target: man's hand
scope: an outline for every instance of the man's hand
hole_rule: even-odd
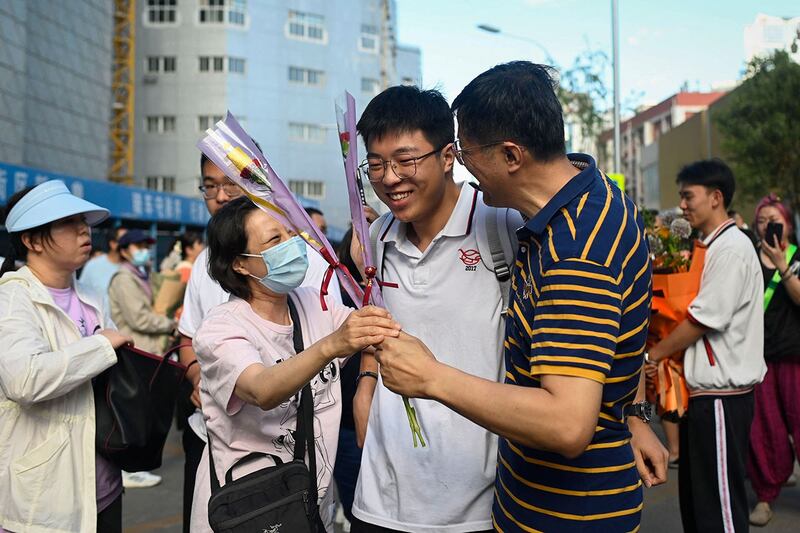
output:
[[[628,424],[632,435],[631,442],[637,469],[645,486],[649,488],[667,482],[667,467],[669,456],[669,452],[662,444],[651,428],[643,421],[634,417],[628,417]]]
[[[193,364],[186,373],[186,378],[192,385],[193,389],[190,398],[191,402],[198,408],[201,408],[200,392],[201,372],[198,364]]]
[[[395,393],[408,397],[419,398],[430,398],[430,385],[434,379],[436,370],[439,364],[425,344],[417,338],[401,331],[398,338],[386,337],[381,345],[377,346],[376,357],[380,365],[380,371],[384,385]]]

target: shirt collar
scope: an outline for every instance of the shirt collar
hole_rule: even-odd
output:
[[[735,221],[731,218],[729,218],[712,231],[708,236],[704,237],[703,244],[707,247],[728,228],[733,225],[735,225]]]
[[[446,224],[437,236],[459,237],[468,235],[472,231],[473,220],[479,193],[476,189],[464,182],[459,185],[461,188],[458,200]],[[385,242],[392,242],[396,243],[407,240],[407,224],[399,221],[393,218],[391,225],[379,238]]]
[[[539,212],[527,221],[524,228],[534,235],[541,235],[550,221],[557,212],[579,195],[588,189],[598,173],[595,161],[590,155],[574,153],[567,155],[570,161],[580,172],[564,185]]]

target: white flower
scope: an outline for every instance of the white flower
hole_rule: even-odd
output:
[[[671,222],[670,227],[670,232],[675,236],[681,239],[687,239],[691,236],[692,230],[690,223],[686,219],[682,218],[676,218]]]

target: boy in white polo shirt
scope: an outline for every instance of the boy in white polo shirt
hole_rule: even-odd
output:
[[[689,409],[680,426],[679,492],[682,522],[685,532],[727,531],[748,531],[748,509],[745,478],[750,429],[754,409],[753,386],[762,381],[766,371],[763,355],[763,282],[760,264],[751,242],[727,214],[736,184],[731,170],[721,160],[707,160],[693,163],[683,168],[678,176],[681,200],[680,206],[691,225],[703,235],[703,244],[708,247],[699,292],[689,307],[689,318],[649,352],[650,365],[685,349],[684,369],[690,392]]]
[[[454,122],[450,108],[440,92],[405,86],[388,89],[370,101],[357,126],[369,153],[363,169],[380,199],[392,210],[372,224],[372,229],[380,243],[379,278],[386,284],[382,293],[389,310],[405,330],[421,338],[438,353],[453,355],[449,364],[491,380],[500,380],[504,372],[503,354],[504,312],[502,285],[481,259],[478,233],[485,230],[483,217],[497,217],[497,210],[483,205],[482,194],[465,183],[456,184],[453,179]],[[376,374],[361,374],[354,404],[354,414],[363,439],[364,423],[369,416],[359,479],[354,498],[352,533],[381,531],[452,532],[492,530],[491,513],[498,437],[440,404],[412,399],[427,446],[414,448],[402,398],[377,384]],[[516,244],[514,230],[523,224],[518,213],[501,210],[499,234]],[[374,359],[365,357],[361,370],[378,371]]]

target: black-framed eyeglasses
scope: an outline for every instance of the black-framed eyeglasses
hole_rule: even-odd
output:
[[[215,199],[221,187],[225,194],[231,198],[235,198],[241,196],[243,193],[239,186],[235,183],[231,182],[227,182],[221,185],[215,184],[198,186],[198,189],[206,199]]]
[[[385,178],[387,166],[391,165],[392,170],[400,180],[412,178],[416,175],[418,162],[426,158],[443,150],[452,143],[448,143],[444,145],[420,156],[402,155],[397,158],[392,158],[388,160],[384,160],[381,158],[368,158],[362,162],[359,168],[362,173],[366,175],[370,182],[380,182]]]
[[[463,154],[468,153],[475,150],[503,144],[506,141],[497,141],[489,143],[474,146],[466,147],[467,148],[462,147],[460,141],[457,139],[454,144],[454,151],[456,159],[461,165],[465,165]]]

